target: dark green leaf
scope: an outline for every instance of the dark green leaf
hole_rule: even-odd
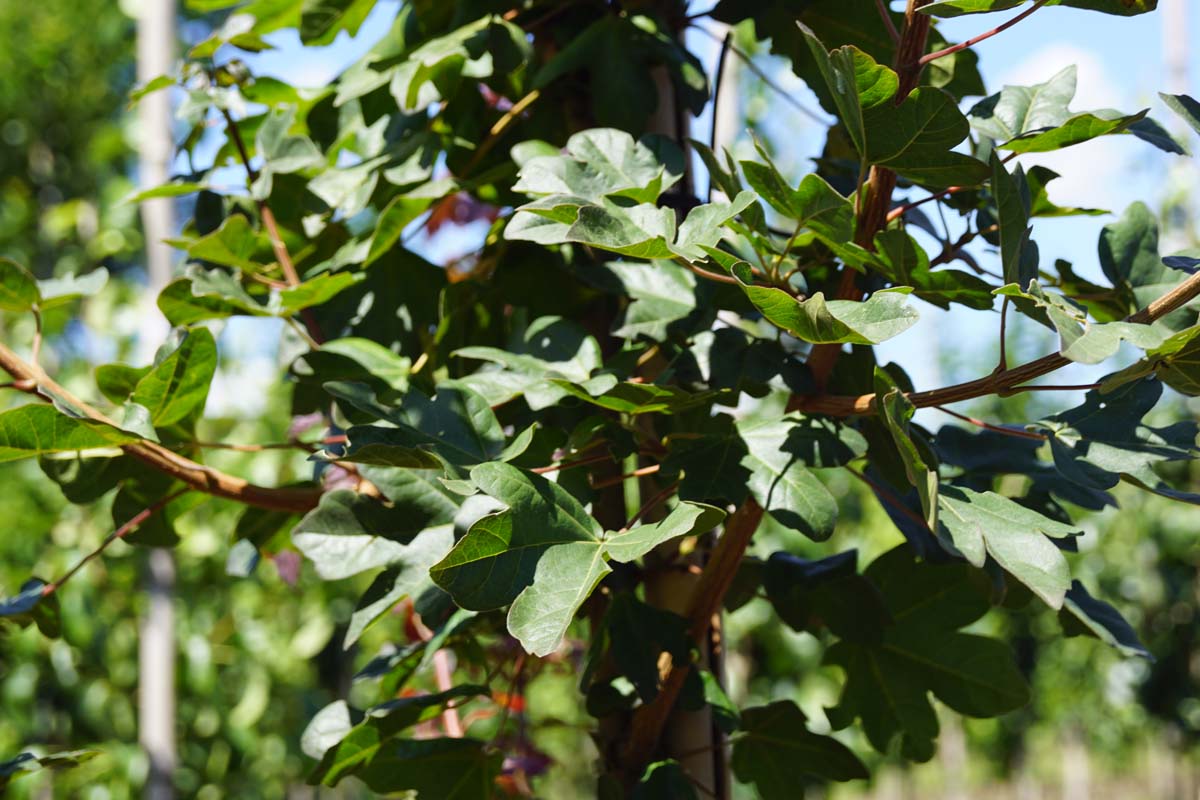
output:
[[[807,729],[805,715],[795,703],[789,700],[779,700],[768,705],[744,709],[742,713],[741,735],[734,741],[731,765],[739,780],[754,784],[763,800],[791,800],[796,797],[798,774],[834,781],[845,781],[869,778],[867,769],[853,752],[834,738],[813,733]]]

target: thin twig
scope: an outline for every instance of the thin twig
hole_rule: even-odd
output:
[[[649,499],[639,509],[625,524],[623,529],[627,530],[630,528],[652,510],[672,496],[679,489],[679,483],[675,482],[658,492]]]
[[[1101,387],[1102,383],[1094,383],[1090,384],[1064,385],[1042,384],[1033,384],[1006,388],[1002,393],[1008,395],[1025,392],[1038,391],[1088,391],[1097,389]]]
[[[600,489],[619,484],[627,480],[657,473],[661,470],[661,465],[656,464],[637,469],[629,473],[599,481],[592,484],[592,489]]]
[[[527,662],[526,653],[521,653],[517,658],[517,663],[509,683],[509,687],[495,734],[490,744],[493,748],[503,733],[503,729],[509,718],[517,685]]]
[[[905,504],[893,493],[885,487],[862,472],[851,467],[845,467],[848,472],[872,489],[878,498],[892,506],[899,512],[923,528],[928,530],[928,522],[920,515],[915,512]]]
[[[996,372],[1004,372],[1007,368],[1006,334],[1007,320],[1007,314],[1010,302],[1010,297],[1006,295],[1003,299],[1001,312],[999,346],[999,360]]]
[[[807,117],[822,125],[829,125],[828,121],[820,115],[804,106],[789,93],[775,82],[753,61],[752,57],[736,45],[731,43],[730,50],[741,59],[746,66],[767,86],[779,94],[783,100]],[[692,28],[701,32],[718,42],[723,42],[722,37],[700,25],[692,24]]]
[[[1028,431],[1022,429],[992,424],[941,406],[934,406],[937,410],[986,430],[1015,437],[1043,441],[1049,439],[1046,435]]]
[[[679,262],[685,266],[696,275],[704,279],[716,282],[734,285],[740,285],[738,280],[731,276],[712,272],[699,267],[689,261],[684,260]]]
[[[918,62],[922,66],[941,58],[959,52],[996,35],[1006,30],[1031,15],[1048,2],[1048,0],[1037,0],[1030,8],[1004,23],[990,30],[962,42],[922,56]]]
[[[598,463],[612,461],[612,456],[606,453],[598,455],[567,462],[562,462],[541,467],[533,468],[530,471],[537,474],[544,474]]]
[[[284,242],[276,219],[266,200],[255,197],[255,202],[276,258],[284,275],[287,285],[293,287],[302,283],[290,254]],[[222,107],[221,112],[227,124],[227,134],[234,144],[247,175],[247,186],[253,196],[253,184],[257,177],[257,173],[252,166],[247,148],[232,114]],[[300,314],[308,333],[308,339],[313,343],[313,349],[318,349],[324,338],[311,309],[303,309]]]
[[[44,585],[41,589],[42,598],[52,595],[85,566],[89,562],[103,553],[105,549],[115,541],[122,539],[135,530],[155,513],[192,489],[185,488],[163,498],[139,512],[105,538],[98,548],[92,551],[85,556],[57,580]]]
[[[804,221],[799,221],[783,248],[778,255],[776,260],[773,264],[771,270],[771,277],[774,282],[778,283],[779,269],[804,225]]]
[[[453,676],[449,661],[449,652],[444,649],[438,649],[433,656],[433,661],[435,673],[435,679],[440,692],[446,692],[453,688]],[[463,738],[464,730],[456,707],[447,705],[442,712],[443,727],[447,736],[453,738]]]
[[[732,43],[733,32],[731,28],[726,34],[723,40],[717,61],[717,69],[715,74],[711,115],[709,146],[711,152],[715,155],[717,151],[717,144],[719,103],[725,75],[725,66],[729,51]],[[713,182],[710,176],[707,195],[707,200],[711,203],[713,191]]]
[[[31,359],[34,364],[40,363],[40,352],[43,336],[43,322],[41,313],[39,308],[35,305],[31,310],[35,323],[35,330],[31,346]]]
[[[475,151],[472,157],[462,172],[463,176],[470,175],[474,169],[498,142],[503,135],[525,110],[541,96],[540,89],[534,89],[518,100],[493,124],[486,137]]]
[[[880,15],[888,31],[889,35],[894,43],[899,43],[900,39],[900,33],[896,27],[891,15],[887,7],[887,0],[876,0],[876,4]]]

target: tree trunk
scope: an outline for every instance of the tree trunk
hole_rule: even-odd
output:
[[[148,608],[139,630],[139,740],[149,759],[149,771],[144,796],[150,800],[174,800],[173,776],[177,765],[175,734],[175,624],[173,603],[175,568],[172,554],[166,550],[153,550],[148,555],[146,587]],[[146,248],[148,282],[142,306],[142,333],[138,346],[148,356],[162,342],[168,327],[155,305],[155,297],[171,278],[172,251],[164,241],[175,232],[171,199],[161,198],[142,202],[141,209]],[[161,90],[142,99],[139,105],[140,184],[144,189],[160,185],[168,180],[172,153],[170,93]],[[173,69],[176,29],[175,0],[143,0],[138,16],[137,71],[141,84]]]

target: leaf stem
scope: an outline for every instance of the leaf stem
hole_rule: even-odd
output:
[[[992,37],[1006,30],[1031,15],[1048,2],[1048,0],[1037,0],[1033,5],[1013,18],[990,30],[962,42],[922,56],[918,63],[923,66],[938,59],[954,54]]]
[[[1046,435],[1011,427],[992,424],[941,406],[935,406],[937,410],[986,430],[1015,437],[1043,441],[1049,439]]]
[[[155,513],[191,490],[190,488],[185,488],[168,495],[139,512],[106,537],[98,548],[87,554],[61,577],[57,580],[43,586],[40,595],[44,598],[53,594],[93,559],[99,556],[109,546],[115,541],[122,539],[135,530]]]

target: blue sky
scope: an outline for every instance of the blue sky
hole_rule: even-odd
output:
[[[1195,41],[1200,30],[1200,8],[1190,0],[1160,0],[1160,11],[1129,19],[1061,7],[1045,7],[1009,30],[976,46],[986,85],[995,92],[1005,83],[1030,84],[1045,81],[1067,64],[1078,64],[1078,92],[1072,110],[1112,107],[1127,112],[1148,107],[1161,122],[1178,131],[1178,124],[1157,98],[1156,91],[1168,89],[1162,44],[1167,5],[1178,4],[1187,10],[1187,41]],[[1051,198],[1059,204],[1106,208],[1118,214],[1136,199],[1158,207],[1171,182],[1196,179],[1191,160],[1168,155],[1130,136],[1116,136],[1080,145],[1057,154],[1020,157],[1027,168],[1041,162],[1064,175],[1051,186]],[[883,357],[897,360],[910,371],[919,388],[978,374],[982,360],[996,350],[995,324],[975,314],[949,313],[919,302],[922,320],[917,328],[882,348]],[[321,86],[352,62],[385,33],[400,3],[395,0],[382,0],[354,39],[344,35],[327,48],[302,48],[294,32],[284,31],[269,37],[277,49],[247,58],[257,73],[281,76],[298,85]],[[1095,246],[1101,227],[1114,216],[1038,221],[1034,232],[1045,265],[1060,257],[1072,261],[1083,276],[1099,276]],[[780,164],[796,179],[809,169],[806,161],[820,150],[824,130],[783,103],[771,103],[768,133],[780,149]],[[963,40],[1012,17],[1012,11],[942,21],[941,30],[950,41]],[[812,109],[817,104],[783,61],[768,59],[761,64],[775,80]],[[946,377],[941,363],[927,355],[949,331],[955,334],[957,362],[967,364]],[[692,32],[687,41],[712,75],[718,46],[708,37]],[[438,252],[469,250],[478,232],[464,231],[459,241],[442,242]],[[1079,368],[1054,380],[1086,381],[1104,372]],[[699,138],[707,138],[708,121],[705,116],[695,122]],[[1192,74],[1200,69],[1200,47],[1190,53]]]

